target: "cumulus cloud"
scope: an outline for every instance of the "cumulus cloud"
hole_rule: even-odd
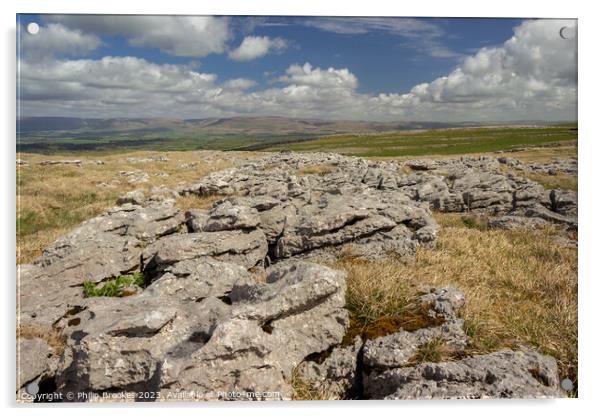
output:
[[[230,52],[228,56],[233,60],[242,61],[248,61],[256,59],[265,55],[272,51],[282,51],[287,47],[287,43],[284,39],[278,38],[271,38],[267,36],[246,36],[243,40],[239,47]]]
[[[357,78],[347,68],[337,69],[331,67],[325,70],[318,68],[313,68],[310,63],[306,63],[302,66],[295,64],[291,65],[286,71],[286,75],[279,77],[279,81],[287,83],[301,85],[324,88],[334,88],[355,89],[357,86]]]
[[[230,38],[229,23],[228,18],[222,18],[210,16],[162,16],[92,15],[47,15],[44,20],[51,22],[58,22],[72,29],[104,35],[126,35],[131,46],[147,48],[158,48],[164,52],[175,56],[190,57],[203,57],[212,53],[223,53],[226,49],[226,43]]]
[[[527,21],[515,28],[514,35],[497,48],[484,48],[466,59],[446,76],[413,87],[410,91],[390,94],[367,94],[358,91],[358,78],[347,68],[319,68],[308,63],[290,65],[269,88],[258,90],[254,81],[242,78],[221,81],[216,74],[201,72],[189,66],[152,63],[140,58],[128,57],[105,57],[101,59],[47,60],[40,63],[22,60],[20,70],[22,115],[53,115],[99,117],[169,116],[187,118],[239,115],[275,115],[341,119],[460,121],[465,120],[502,121],[531,119],[570,120],[576,116],[576,42],[559,37],[559,30],[564,26],[575,28],[575,21],[547,20]]]
[[[37,34],[31,34],[26,31],[24,27],[19,27],[20,37],[20,41],[19,51],[25,58],[34,59],[38,59],[51,58],[56,56],[77,55],[85,55],[97,49],[101,44],[101,40],[97,36],[90,34],[85,34],[78,30],[72,30],[60,24],[53,23],[46,26],[42,26]]]
[[[515,29],[513,37],[497,48],[484,48],[464,60],[463,64],[446,76],[438,78],[431,82],[415,86],[409,93],[401,95],[395,94],[383,96],[383,99],[400,108],[414,108],[418,107],[431,108],[462,104],[464,109],[473,109],[483,111],[482,115],[477,113],[472,117],[485,118],[495,111],[500,117],[504,111],[513,116],[528,115],[532,117],[563,108],[566,110],[565,114],[574,116],[576,105],[577,68],[576,63],[576,41],[561,38],[558,33],[562,27],[576,28],[576,21],[546,20],[526,21]]]

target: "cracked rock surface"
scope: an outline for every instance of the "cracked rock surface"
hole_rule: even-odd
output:
[[[467,342],[458,313],[465,296],[455,288],[435,288],[419,299],[431,316],[441,322],[439,326],[399,332],[371,340],[355,339],[342,345],[349,323],[345,302],[346,273],[311,262],[334,259],[345,250],[368,260],[392,255],[411,258],[419,247],[430,247],[435,243],[439,227],[431,211],[487,213],[491,227],[534,228],[551,223],[571,230],[577,227],[577,193],[545,189],[533,181],[500,170],[501,160],[486,158],[405,161],[412,174],[403,173],[404,163],[371,161],[334,154],[304,154],[280,153],[251,159],[237,167],[210,174],[195,183],[174,189],[155,189],[147,196],[141,189],[120,196],[115,207],[87,221],[49,246],[34,263],[19,266],[18,325],[57,334],[64,342],[64,349],[56,352],[41,337],[19,339],[20,366],[17,383],[17,392],[30,382],[47,382],[58,392],[155,392],[154,400],[264,399],[249,392],[278,392],[277,400],[293,397],[292,380],[296,373],[331,398],[367,398],[560,397],[554,359],[529,351],[503,351],[480,356],[462,355]],[[134,288],[127,297],[84,297],[83,281],[101,285],[121,275],[143,272],[145,288]],[[417,362],[422,346],[435,342],[458,352],[453,362]],[[189,196],[220,196],[210,209],[179,210],[174,198]],[[193,398],[180,395],[192,389],[201,395]],[[316,166],[326,167],[316,173],[302,173]],[[214,396],[218,391],[235,395]]]

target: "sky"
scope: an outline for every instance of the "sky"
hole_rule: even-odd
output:
[[[241,116],[277,116],[328,119],[386,121],[467,121],[496,122],[530,120],[561,121],[576,120],[577,94],[577,25],[575,20],[537,19],[493,19],[361,17],[310,17],[51,15],[19,14],[17,18],[18,106],[19,116],[57,116],[94,118],[133,117],[199,118]],[[37,34],[26,30],[31,23],[38,24]]]

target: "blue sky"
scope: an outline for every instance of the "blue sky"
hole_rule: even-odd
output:
[[[438,120],[512,120],[528,117],[532,119],[574,119],[576,109],[576,41],[557,36],[562,26],[576,31],[576,21],[504,19],[412,18],[246,17],[232,17],[18,15],[21,100],[21,115],[108,116],[141,116],[202,117],[240,115],[283,115],[303,117],[393,120],[425,119]],[[41,32],[32,36],[25,29],[30,22],[38,23]]]

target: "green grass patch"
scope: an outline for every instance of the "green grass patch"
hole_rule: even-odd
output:
[[[114,279],[110,280],[99,286],[95,283],[91,281],[83,281],[83,289],[85,297],[122,297],[128,295],[124,289],[133,286],[144,287],[146,283],[144,275],[138,271],[130,275],[121,275]]]
[[[363,157],[426,156],[424,155],[445,155],[475,153],[482,153],[528,147],[550,145],[577,140],[577,128],[576,124],[542,127],[507,127],[440,129],[421,131],[411,131],[363,135],[343,135],[318,138],[314,140],[275,146],[267,150],[274,151],[287,150],[312,152],[321,151],[331,151]]]

